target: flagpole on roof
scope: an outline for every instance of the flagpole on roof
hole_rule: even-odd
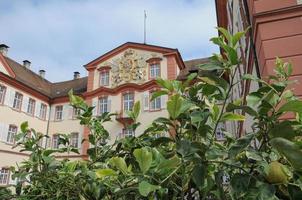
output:
[[[146,14],[146,10],[144,10],[144,44],[146,44],[146,21],[147,15]]]

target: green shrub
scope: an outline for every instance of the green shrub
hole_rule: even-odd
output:
[[[292,66],[277,59],[275,74],[265,81],[251,75],[244,75],[241,79],[261,82],[259,90],[250,93],[246,98],[246,105],[243,98],[232,101],[230,97],[232,90],[241,80],[235,80],[235,74],[241,61],[237,54],[238,41],[245,33],[241,32],[231,36],[226,30],[219,28],[221,35],[210,40],[224,50],[224,56],[214,54],[210,63],[200,66],[205,71],[210,71],[202,76],[195,74],[190,75],[187,81],[181,82],[176,80],[170,81],[159,79],[158,83],[161,87],[161,91],[154,93],[153,98],[163,95],[170,95],[167,104],[168,118],[161,117],[157,119],[138,137],[125,138],[117,140],[111,145],[104,142],[110,135],[103,125],[110,120],[114,114],[105,113],[97,117],[92,116],[93,107],[89,107],[81,98],[70,93],[70,101],[72,106],[81,110],[82,114],[78,117],[81,124],[87,126],[91,131],[89,137],[90,148],[88,152],[89,159],[84,161],[55,160],[54,152],[78,151],[69,145],[67,136],[61,134],[59,142],[65,147],[54,150],[46,149],[38,145],[41,136],[33,131],[33,138],[26,138],[25,135],[29,129],[27,123],[22,124],[19,138],[24,138],[18,145],[25,151],[31,152],[28,160],[23,162],[13,176],[25,182],[22,186],[22,193],[15,199],[79,199],[83,200],[116,199],[191,199],[195,197],[201,199],[266,199],[299,199],[302,195],[301,187],[302,153],[301,149],[302,103],[288,88]],[[221,122],[236,122],[245,121],[245,116],[241,114],[250,115],[253,120],[253,131],[246,134],[239,138],[235,137],[238,133],[224,131],[226,141],[216,141],[215,134]],[[137,120],[140,110],[140,105],[138,101],[132,111],[127,114],[135,121],[130,127],[135,131],[140,124]],[[291,120],[279,120],[281,116],[289,112],[295,113],[296,118]],[[155,134],[170,132],[172,137],[154,137]],[[228,82],[223,77],[224,73],[231,75]]]

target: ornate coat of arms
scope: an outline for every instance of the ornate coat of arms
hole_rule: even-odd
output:
[[[111,70],[112,74],[112,86],[114,87],[121,84],[131,82],[141,83],[145,81],[146,79],[146,72],[147,66],[146,59],[143,55],[139,55],[133,50],[130,49],[125,51],[123,55],[121,57],[114,60],[113,61]]]

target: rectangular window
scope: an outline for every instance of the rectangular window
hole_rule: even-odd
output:
[[[73,119],[77,119],[77,117],[81,114],[81,110],[77,108],[73,108],[73,112],[72,117]]]
[[[99,111],[98,109],[99,113],[100,114],[104,114],[102,113],[108,112],[108,97],[100,97],[99,100]]]
[[[134,93],[125,93],[123,96],[123,109],[124,111],[128,111],[132,110],[132,108],[134,104]]]
[[[100,74],[100,86],[108,86],[109,84],[109,71],[101,71]]]
[[[0,86],[0,104],[3,104],[4,102],[6,90],[6,87],[1,85]]]
[[[34,115],[35,109],[35,101],[36,100],[29,98],[27,110],[27,113],[31,115]]]
[[[70,141],[70,145],[75,148],[78,148],[79,144],[78,139],[79,141],[79,133],[75,132],[73,133],[71,133]]]
[[[150,103],[150,109],[151,111],[160,110],[161,108],[161,97],[158,97],[156,98],[152,101]],[[152,92],[150,96],[151,98],[152,94]]]
[[[126,137],[134,137],[134,131],[132,129],[126,128],[124,129],[123,130],[123,136]]]
[[[23,95],[17,92],[16,91],[13,104],[13,108],[17,109],[18,110],[22,109],[21,108],[22,103]]]
[[[224,133],[223,134],[224,128],[224,124],[223,123],[219,123],[217,127],[216,134],[216,139],[220,141],[223,140],[225,140]]]
[[[56,106],[55,109],[55,120],[57,121],[62,120],[63,112],[63,107],[61,104],[60,106]]]
[[[53,135],[52,141],[53,139],[52,144],[53,149],[58,149],[59,147],[59,135],[55,134],[56,135]]]
[[[45,104],[41,104],[40,109],[39,117],[44,120],[46,119],[47,110],[47,106]]]
[[[13,144],[15,140],[15,137],[17,133],[17,127],[14,125],[9,125],[9,128],[6,141],[9,143]]]
[[[155,78],[160,77],[160,64],[158,63],[156,64],[151,64],[150,67],[150,78]]]
[[[9,169],[5,168],[2,168],[0,171],[0,185],[7,185],[9,182],[9,177],[10,177],[9,173]]]

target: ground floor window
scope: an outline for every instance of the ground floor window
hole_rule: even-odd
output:
[[[73,133],[71,133],[70,140],[70,145],[75,148],[78,148],[79,146],[78,142],[79,138],[79,133],[75,132]]]
[[[0,185],[7,185],[9,181],[9,169],[5,168],[2,168],[0,171]]]
[[[134,131],[132,129],[126,128],[124,129],[123,130],[123,136],[126,137],[134,137]]]
[[[58,149],[59,147],[59,135],[55,134],[54,136],[53,134],[53,140],[52,138],[53,142],[52,140],[52,146],[54,149]]]
[[[216,134],[216,139],[219,140],[224,140],[225,138],[224,133],[223,132],[225,128],[225,124],[223,123],[219,123],[217,127]]]
[[[15,140],[15,137],[17,133],[17,126],[13,125],[9,125],[9,131],[8,129],[7,140],[5,140],[9,143],[13,144]]]

